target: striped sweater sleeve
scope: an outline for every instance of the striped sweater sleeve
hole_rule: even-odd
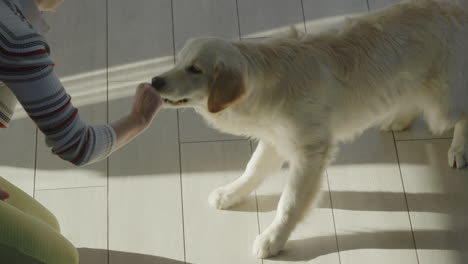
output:
[[[110,154],[116,141],[115,131],[108,125],[91,126],[85,123],[80,117],[77,109],[71,104],[71,96],[66,92],[54,70],[54,64],[49,55],[49,48],[45,39],[29,24],[16,6],[7,0],[0,0],[0,81],[10,88],[13,93],[29,115],[46,137],[46,142],[54,154],[76,165],[85,165],[103,159]]]

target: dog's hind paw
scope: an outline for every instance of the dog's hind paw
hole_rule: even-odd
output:
[[[468,157],[465,146],[462,146],[452,145],[449,150],[448,153],[448,162],[450,167],[461,169],[467,165]]]

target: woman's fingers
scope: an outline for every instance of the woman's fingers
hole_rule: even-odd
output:
[[[132,115],[137,117],[149,124],[151,122],[158,111],[162,104],[162,100],[160,96],[150,84],[146,83],[142,83],[137,87],[133,102],[132,109]]]

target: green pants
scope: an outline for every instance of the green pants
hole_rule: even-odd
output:
[[[0,263],[10,264],[78,264],[78,254],[76,248],[64,237],[60,233],[60,228],[55,216],[39,203],[21,190],[0,176],[0,186],[10,194],[10,198],[6,202],[0,201]]]

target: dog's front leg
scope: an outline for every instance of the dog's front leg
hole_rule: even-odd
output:
[[[220,187],[211,193],[209,197],[209,204],[213,207],[220,209],[225,209],[239,202],[247,196],[262,183],[265,178],[279,170],[284,161],[277,152],[274,146],[263,141],[260,141],[242,176],[237,179],[233,182],[225,186]]]
[[[302,146],[297,152],[297,156],[293,157],[290,162],[290,173],[287,185],[286,185],[279,202],[276,215],[271,225],[264,230],[255,240],[253,248],[253,254],[259,258],[266,258],[278,254],[285,244],[296,225],[301,219],[309,207],[314,201],[318,195],[320,188],[322,176],[325,166],[329,163],[331,155],[331,148],[323,143],[306,146]]]
[[[465,167],[468,163],[468,117],[466,117],[456,123],[454,130],[453,140],[452,141],[451,146],[448,152],[448,156],[449,166],[459,168]]]

